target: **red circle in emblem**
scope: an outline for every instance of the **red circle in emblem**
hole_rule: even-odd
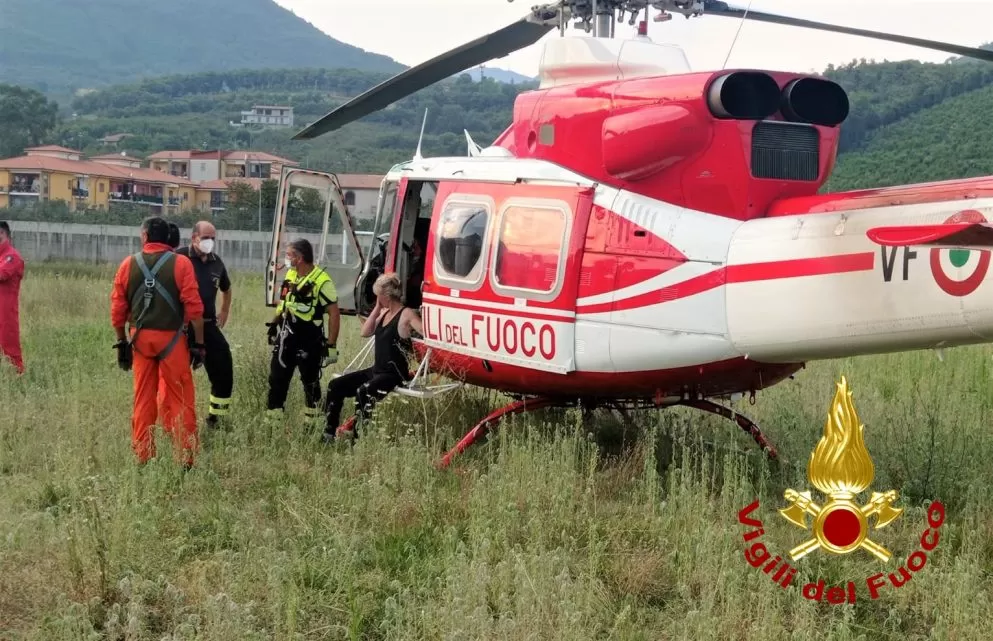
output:
[[[979,264],[971,275],[963,281],[953,281],[942,271],[940,256],[940,252],[945,250],[935,248],[930,251],[930,264],[933,276],[938,286],[949,295],[960,297],[965,296],[975,291],[981,284],[989,269],[991,259],[989,250],[980,250]],[[987,223],[985,218],[978,210],[963,210],[946,219],[945,223],[960,223],[964,222],[979,223]]]
[[[861,532],[861,527],[858,517],[848,509],[835,509],[828,514],[823,523],[823,535],[833,545],[839,548],[844,548],[853,544],[858,538]]]

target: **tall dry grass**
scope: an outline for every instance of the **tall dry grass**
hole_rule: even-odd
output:
[[[318,434],[302,426],[300,382],[292,386],[287,425],[270,430],[262,421],[268,361],[260,278],[238,275],[229,331],[237,370],[231,431],[206,436],[197,467],[185,475],[168,455],[168,441],[159,435],[161,458],[139,469],[129,448],[130,376],[116,369],[108,316],[110,268],[30,264],[22,295],[23,333],[28,372],[21,379],[0,368],[0,638],[76,640],[529,639],[991,639],[990,594],[993,563],[993,514],[987,494],[991,488],[990,351],[986,346],[949,351],[941,363],[930,351],[819,363],[739,408],[760,422],[788,462],[768,465],[749,438],[727,422],[689,409],[635,415],[635,427],[605,415],[586,422],[576,411],[550,411],[509,420],[489,443],[466,453],[451,472],[432,468],[437,456],[501,398],[480,389],[428,401],[391,397],[355,447],[321,445]],[[777,516],[784,488],[807,489],[805,463],[820,434],[839,375],[849,377],[877,471],[872,489],[898,489],[904,515],[872,537],[895,554],[886,566],[863,551],[839,558],[817,552],[798,562],[794,584],[783,590],[746,562],[738,510],[759,497],[764,540],[773,554],[784,554],[808,535]],[[936,498],[948,509],[938,547],[905,587],[883,587],[879,600],[869,600],[864,578],[878,571],[894,571],[917,547],[926,522],[925,507]],[[856,604],[832,605],[803,599],[802,584],[821,578],[834,586],[856,581]],[[343,326],[342,368],[360,346],[354,320]],[[637,426],[639,442],[624,450],[605,444]],[[200,399],[208,394],[205,374],[196,373]]]

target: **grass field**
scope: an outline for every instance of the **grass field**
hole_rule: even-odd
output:
[[[160,458],[139,470],[128,445],[132,378],[116,368],[108,298],[112,267],[30,265],[22,290],[22,329],[28,373],[20,379],[0,367],[0,534],[0,639],[110,640],[485,639],[769,639],[993,639],[990,572],[993,567],[991,348],[949,350],[941,363],[933,351],[810,364],[797,378],[735,405],[761,424],[788,462],[767,465],[750,438],[727,421],[689,410],[636,414],[639,441],[623,451],[614,442],[624,426],[605,413],[586,425],[575,411],[551,411],[510,420],[488,444],[469,450],[452,471],[438,472],[431,465],[474,421],[503,401],[488,391],[472,389],[431,401],[391,397],[355,447],[321,445],[318,434],[290,421],[284,429],[267,429],[262,422],[268,364],[261,279],[238,275],[229,336],[235,359],[234,415],[230,431],[206,436],[197,467],[185,475],[169,456],[168,441],[159,433]],[[876,468],[872,490],[897,489],[904,515],[872,537],[895,555],[886,565],[862,550],[840,558],[817,552],[793,564],[799,571],[786,590],[748,564],[737,512],[757,497],[768,549],[782,555],[809,536],[777,515],[786,488],[807,490],[806,461],[820,436],[839,375],[847,375]],[[878,600],[870,600],[865,577],[897,569],[919,545],[929,503],[938,498],[947,509],[938,544],[906,586],[881,588]],[[816,603],[800,596],[803,584],[823,578],[829,586],[855,581],[855,605]],[[341,369],[361,345],[354,319],[343,324]],[[301,388],[295,379],[288,407],[294,420],[301,418]],[[201,370],[195,374],[203,410],[207,380]]]

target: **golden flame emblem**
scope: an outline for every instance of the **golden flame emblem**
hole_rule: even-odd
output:
[[[808,467],[808,477],[812,485],[829,498],[823,507],[813,502],[811,491],[798,492],[788,488],[783,495],[792,505],[779,511],[784,518],[801,528],[807,529],[806,515],[813,516],[813,537],[790,551],[791,559],[796,560],[819,548],[835,554],[846,554],[860,548],[864,548],[885,562],[892,556],[887,549],[869,539],[868,519],[876,515],[875,530],[884,527],[897,518],[904,510],[890,505],[897,500],[897,492],[893,490],[883,493],[873,492],[867,504],[859,507],[854,498],[870,486],[874,477],[874,466],[863,439],[864,426],[858,418],[846,379],[842,377],[833,400],[824,429],[824,433],[811,455]]]

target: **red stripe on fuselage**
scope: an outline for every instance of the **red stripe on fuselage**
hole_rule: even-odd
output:
[[[874,268],[876,254],[872,252],[861,253],[726,266],[675,284],[618,301],[577,307],[577,314],[592,314],[637,309],[699,294],[726,284],[752,282],[789,278],[868,271]]]
[[[875,262],[876,252],[862,252],[862,253],[810,258],[726,266],[727,283],[738,283],[798,277],[846,273],[873,270]]]

